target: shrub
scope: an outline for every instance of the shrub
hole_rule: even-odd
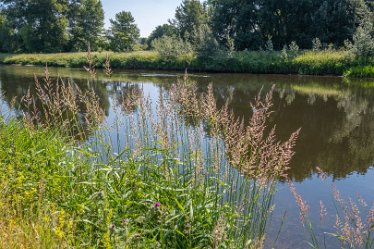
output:
[[[353,36],[353,46],[351,51],[358,57],[363,59],[366,60],[371,57],[374,56],[374,36],[373,38],[374,31],[373,24],[370,22],[363,22],[357,29],[354,35]]]
[[[180,38],[175,36],[171,37],[167,36],[163,36],[163,37],[156,39],[152,42],[152,47],[159,53],[161,57],[170,60],[174,60],[181,56],[185,54],[192,53],[193,51],[192,45],[188,42],[184,41]]]

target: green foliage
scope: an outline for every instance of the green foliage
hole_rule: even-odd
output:
[[[121,51],[132,50],[140,35],[139,30],[134,22],[135,21],[133,17],[130,12],[124,11],[117,13],[114,20],[110,20],[111,24],[110,33],[110,46],[113,51]]]
[[[349,52],[341,51],[321,51],[319,52],[306,52],[296,56],[292,61],[293,66],[297,69],[299,73],[304,74],[309,74],[316,75],[320,74],[324,75],[343,75],[344,71],[349,67],[355,63],[351,58]]]
[[[14,36],[8,36],[5,38],[12,38],[16,41],[18,40],[22,41],[18,49],[30,52],[53,52],[62,51],[67,43],[68,38],[66,30],[67,30],[68,21],[66,17],[67,10],[68,10],[66,2],[62,0],[56,1],[23,1],[25,0],[16,1],[4,0],[0,2],[7,6],[3,11],[6,16],[6,20],[13,29]]]
[[[200,60],[205,60],[207,64],[212,62],[210,61],[219,53],[221,49],[212,32],[208,25],[201,25],[200,28],[194,30],[194,50],[197,54]]]
[[[104,20],[104,13],[101,1],[99,0],[73,0],[70,5],[70,17],[69,24],[71,31],[70,46],[70,50],[77,51],[87,51],[88,45],[93,50],[98,50],[98,39],[103,30]]]
[[[194,36],[195,30],[199,30],[202,25],[207,24],[208,20],[207,13],[204,7],[199,0],[183,0],[182,4],[176,9],[175,18],[172,23],[177,29],[180,37],[188,41],[193,43],[195,38]]]
[[[169,23],[157,27],[150,36],[147,43],[149,49],[153,41],[164,36],[177,36],[190,43],[198,54],[210,54],[210,48],[220,47],[232,51],[255,50],[281,50],[283,46],[295,41],[301,49],[338,48],[346,45],[348,41],[356,43],[352,51],[360,57],[364,58],[372,56],[372,48],[373,32],[371,27],[374,22],[373,2],[365,0],[293,0],[289,1],[267,0],[252,0],[248,1],[238,0],[211,0],[203,2],[198,0],[183,0],[180,6],[176,9],[175,16]],[[54,0],[32,1],[20,0],[16,1],[8,0],[0,0],[2,5],[0,31],[0,49],[5,52],[48,52],[71,51],[86,51],[89,45],[93,51],[111,50],[116,51],[121,51],[133,49],[139,36],[132,17],[130,13],[124,12],[113,21],[111,31],[103,30],[104,16],[101,0]],[[206,47],[209,51],[202,53],[201,34],[210,29]],[[144,46],[137,46],[137,50],[144,49]]]
[[[0,3],[4,4],[2,15],[6,16],[7,32],[0,31],[1,35],[0,39],[4,44],[3,49],[7,51],[18,52],[18,51],[29,52],[57,52],[69,50],[77,50],[75,51],[87,50],[88,44],[93,49],[97,49],[97,39],[102,31],[103,25],[104,14],[100,0],[73,0],[69,1],[63,0],[26,1],[22,0],[18,1],[2,0]],[[1,25],[1,31],[5,27]]]
[[[254,14],[256,11],[256,2],[254,1],[218,0],[220,1],[211,1],[212,10],[212,29],[215,36],[222,46],[227,46],[229,39],[233,39],[235,43],[235,47],[239,50],[250,49],[258,49],[266,43],[262,38],[259,30],[252,28],[258,24],[258,15]],[[264,34],[264,36],[271,35],[269,32],[268,34]]]
[[[355,66],[350,68],[344,72],[344,75],[348,77],[361,77],[374,78],[374,66],[370,65],[366,65],[368,66]]]
[[[280,50],[284,45],[295,41],[301,48],[306,49],[312,48],[312,42],[313,38],[318,37],[325,44],[333,43],[337,47],[342,46],[345,39],[351,39],[359,23],[365,16],[370,15],[369,5],[363,0],[328,0],[324,1],[316,0],[283,1],[271,0],[267,1],[253,0],[249,1],[235,0],[214,0],[209,1],[212,12],[211,25],[215,36],[221,45],[226,45],[228,37],[235,39],[235,45],[238,50],[250,49],[255,50],[264,47],[270,35],[275,49]]]
[[[147,40],[148,47],[151,48],[152,44],[152,42],[156,39],[160,38],[164,36],[172,37],[173,36],[177,36],[177,30],[173,25],[167,24],[162,24],[164,25],[160,25],[155,28],[150,35]]]
[[[181,38],[175,37],[176,36],[172,37],[165,36],[160,38],[153,41],[152,43],[152,47],[159,53],[161,57],[170,60],[175,60],[179,57],[186,54],[191,53],[193,52],[192,46],[189,42],[185,41],[184,42]]]
[[[14,35],[12,34],[12,30],[8,21],[5,15],[0,14],[0,51],[9,52],[15,51],[14,50],[14,48],[17,47],[16,40],[14,39]]]
[[[357,29],[353,37],[353,43],[352,52],[359,58],[366,59],[366,60],[374,56],[374,25],[368,20],[369,21],[364,21]]]
[[[111,66],[114,68],[131,69],[143,69],[184,70],[186,67],[191,70],[198,71],[225,72],[250,73],[270,73],[293,74],[332,75],[368,76],[373,77],[365,73],[372,64],[371,60],[365,61],[360,61],[351,56],[351,53],[346,51],[291,51],[287,49],[280,51],[245,51],[228,53],[228,52],[215,47],[216,43],[210,48],[204,48],[201,53],[195,54],[192,51],[192,46],[180,39],[175,37],[163,37],[163,38],[155,40],[159,51],[143,51],[123,53],[109,53],[111,60]],[[7,54],[0,54],[0,63],[5,64],[13,64],[49,66],[76,67],[84,67],[87,63],[86,53],[61,53],[57,54],[21,54],[17,55]],[[106,53],[93,53],[93,60],[97,68],[104,68],[106,57]],[[202,43],[206,45],[210,43]],[[207,51],[211,52],[204,54]]]

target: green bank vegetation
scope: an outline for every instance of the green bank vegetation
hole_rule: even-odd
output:
[[[167,70],[176,70],[183,71],[187,68],[189,70],[199,72],[223,72],[242,73],[285,74],[328,75],[332,75],[352,77],[374,77],[374,65],[372,60],[363,62],[358,60],[348,51],[302,51],[294,52],[285,50],[280,52],[274,51],[251,51],[235,52],[231,54],[221,52],[207,58],[202,58],[193,53],[183,54],[176,57],[166,57],[156,51],[143,51],[122,53],[104,52],[100,52],[92,53],[92,59],[93,63],[96,68],[104,68],[106,60],[107,54],[110,56],[111,67],[121,69],[144,69]],[[80,53],[37,54],[0,54],[0,63],[5,64],[33,65],[46,66],[44,65],[63,67],[76,67],[81,68],[87,65],[87,53]]]
[[[111,25],[108,30],[104,29],[104,15],[101,0],[68,1],[60,3],[51,1],[29,4],[26,0],[18,1],[2,0],[3,7],[0,11],[0,51],[11,55],[0,55],[0,62],[10,64],[23,64],[77,67],[85,65],[85,55],[78,52],[89,51],[115,51],[111,56],[113,68],[136,69],[165,69],[182,70],[186,68],[196,71],[299,74],[352,76],[357,77],[373,77],[374,33],[374,4],[369,0],[330,0],[326,1],[312,0],[293,1],[285,2],[252,0],[244,3],[240,0],[218,0],[212,1],[184,0],[176,9],[174,17],[168,24],[157,26],[148,38],[139,38],[139,30],[131,13],[126,11],[119,12],[110,21]],[[103,67],[105,59],[104,53],[94,53],[96,67]],[[32,14],[39,9],[46,10],[38,15]],[[27,54],[29,53],[59,53],[57,54]]]

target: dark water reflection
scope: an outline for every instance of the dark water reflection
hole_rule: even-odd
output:
[[[289,175],[295,180],[306,198],[318,202],[318,198],[331,198],[329,190],[321,196],[316,195],[314,190],[318,189],[329,188],[317,180],[314,176],[316,165],[329,174],[329,182],[337,181],[350,195],[361,191],[370,203],[374,200],[373,187],[374,176],[372,168],[374,161],[374,79],[361,82],[357,81],[348,81],[335,77],[286,76],[280,75],[215,74],[206,76],[202,75],[191,76],[201,91],[206,90],[208,83],[212,82],[219,107],[227,101],[237,116],[248,117],[251,112],[250,103],[260,90],[267,92],[275,84],[273,114],[270,121],[270,125],[276,125],[279,138],[285,140],[291,132],[301,127],[302,131],[296,147],[296,153],[291,165]],[[125,99],[128,92],[142,89],[154,99],[157,98],[160,89],[168,90],[170,84],[176,81],[178,76],[174,72],[170,75],[154,74],[150,72],[124,72],[115,74],[111,79],[106,79],[103,75],[99,75],[97,80],[91,80],[83,70],[50,68],[51,75],[73,79],[83,90],[88,88],[88,84],[93,87],[100,98],[100,105],[104,109],[109,121],[113,116],[113,107]],[[9,106],[14,97],[24,95],[33,82],[33,73],[43,75],[43,68],[27,67],[16,67],[0,66],[0,90],[3,109]],[[296,213],[295,207],[289,207],[289,193],[281,188],[280,193],[285,198],[278,198],[279,205],[284,208],[288,207]],[[297,232],[292,233],[287,230],[284,237],[294,237]],[[294,243],[293,248],[301,246]]]

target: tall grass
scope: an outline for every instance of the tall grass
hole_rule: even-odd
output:
[[[289,181],[290,189],[300,210],[300,220],[307,232],[309,244],[311,248],[329,248],[329,246],[326,242],[326,237],[334,237],[339,243],[341,248],[356,248],[369,249],[374,247],[374,202],[368,203],[358,192],[355,198],[350,197],[344,200],[340,193],[334,184],[332,187],[333,201],[334,210],[328,210],[322,200],[320,200],[319,210],[320,222],[324,222],[329,212],[335,216],[334,232],[319,234],[315,231],[314,227],[316,224],[312,222],[311,215],[311,211],[308,204],[297,191],[293,183]],[[317,167],[318,173],[323,182],[328,175]],[[322,240],[318,238],[322,236]]]
[[[97,109],[97,97],[92,93],[90,97],[72,85],[60,84],[52,86],[47,69],[43,85],[36,79],[36,94],[25,96],[23,102],[28,105],[23,114],[23,122],[0,120],[0,201],[1,223],[0,236],[0,247],[47,248],[54,247],[69,248],[73,247],[138,248],[259,248],[263,246],[268,219],[272,209],[276,179],[285,176],[298,132],[293,133],[288,141],[281,143],[276,140],[273,129],[270,133],[266,133],[266,121],[270,114],[271,92],[262,100],[259,96],[253,104],[254,113],[248,122],[236,119],[227,106],[221,109],[217,108],[212,86],[202,95],[198,94],[194,85],[186,77],[185,82],[173,85],[170,94],[161,91],[158,101],[154,103],[141,92],[132,91],[117,100],[123,106],[118,111],[118,117],[111,127],[117,131],[115,136],[108,135],[108,126],[99,126],[94,122],[84,122],[91,113],[100,113]],[[94,127],[93,134],[84,142],[75,141],[75,131],[64,125],[67,119],[72,126]]]
[[[225,52],[218,52],[207,57],[202,58],[192,53],[181,55],[176,58],[166,58],[154,51],[143,51],[124,53],[108,53],[110,57],[110,61],[113,68],[134,69],[186,70],[185,68],[196,71],[246,73],[283,74],[333,75],[355,77],[374,77],[373,72],[373,58],[363,62],[356,58],[346,51],[335,50],[317,51],[285,51],[245,51],[229,53]],[[14,55],[0,54],[0,63],[7,64],[36,65],[45,65],[67,67],[82,67],[87,65],[86,53],[61,53],[59,54],[24,54]],[[105,68],[107,57],[107,53],[102,52],[100,53],[92,53],[92,65],[98,68]]]

